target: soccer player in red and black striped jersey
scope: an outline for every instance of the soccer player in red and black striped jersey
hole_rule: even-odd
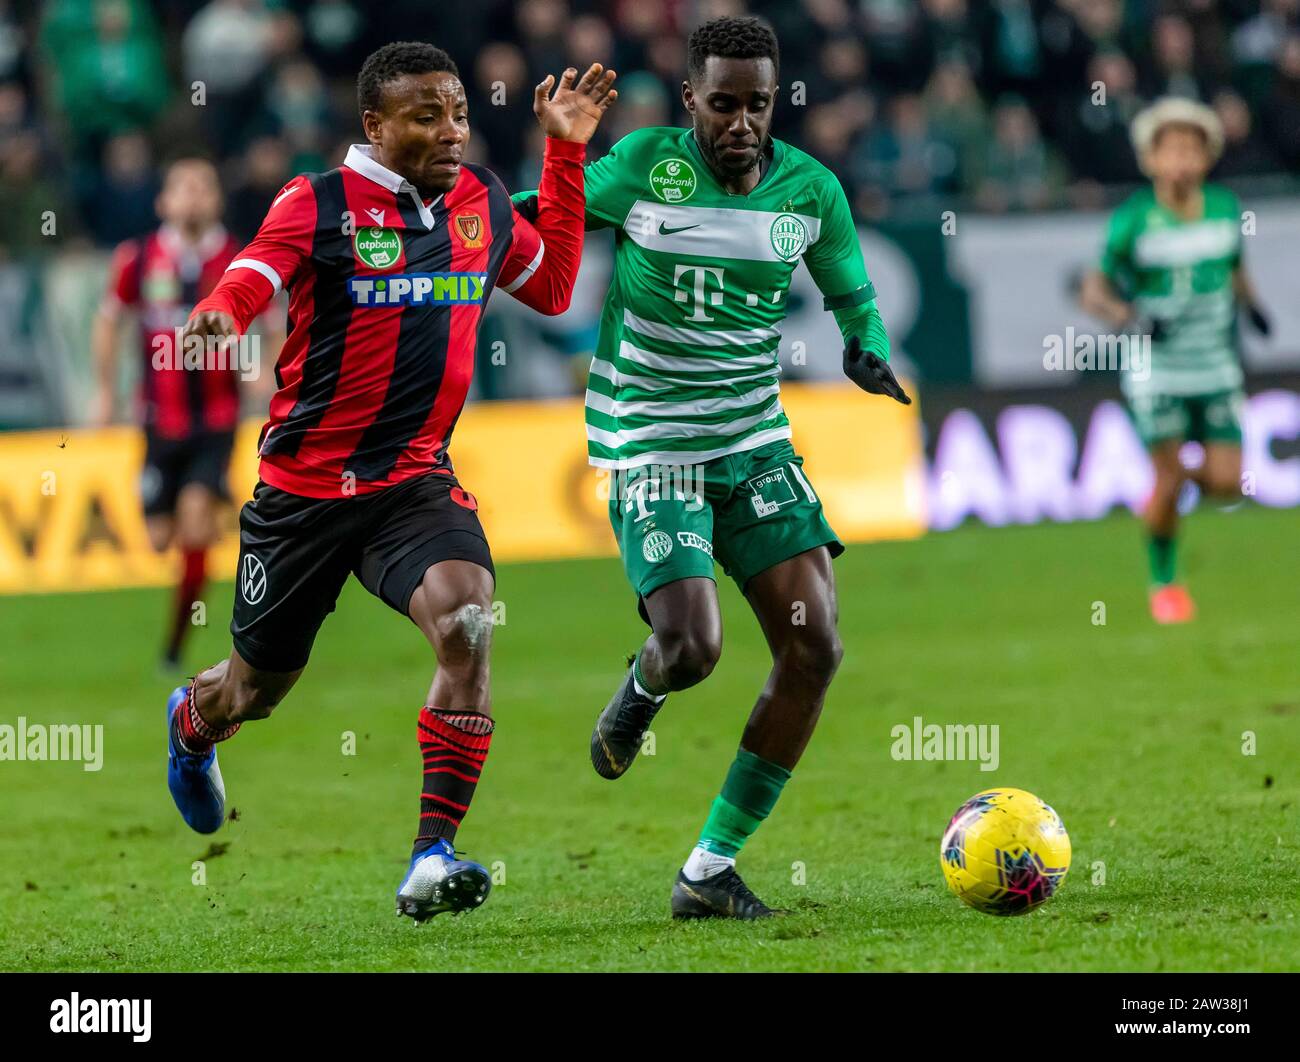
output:
[[[199,598],[206,576],[206,554],[217,537],[220,505],[228,499],[226,476],[240,405],[238,362],[225,358],[185,368],[182,359],[171,357],[176,333],[198,301],[212,292],[240,247],[221,225],[222,197],[217,171],[209,161],[186,157],[170,164],[155,205],[162,227],[147,236],[121,244],[113,255],[107,289],[93,325],[91,341],[98,385],[92,400],[91,422],[100,427],[114,420],[119,330],[128,314],[136,316],[142,362],[138,402],[147,446],[140,485],[148,535],[153,548],[162,553],[175,543],[181,553],[181,573],[163,655],[164,668],[176,668],[193,605]]]
[[[581,257],[585,204],[582,164],[586,144],[615,95],[613,72],[594,64],[579,78],[573,68],[536,86],[533,108],[547,137],[536,220],[519,217],[496,175],[463,159],[469,128],[466,98],[453,60],[432,45],[397,42],[370,55],[358,76],[359,107],[368,144],[352,147],[340,169],[294,179],[277,195],[255,240],[238,254],[213,294],[196,307],[186,334],[221,343],[240,333],[277,291],[288,289],[290,332],[276,367],[277,390],[260,442],[260,481],[242,516],[231,656],[173,693],[169,703],[169,788],[187,823],[200,832],[214,832],[224,817],[224,795],[214,745],[231,737],[245,720],[266,718],[302,674],[316,633],[350,574],[424,632],[439,665],[417,723],[424,768],[419,830],[409,869],[397,893],[397,912],[421,920],[442,911],[474,909],[486,897],[491,881],[482,865],[454,858],[453,839],[471,800],[494,732],[488,689],[494,571],[473,496],[456,481],[448,443],[466,398],[484,302],[497,287],[546,315],[567,309]]]

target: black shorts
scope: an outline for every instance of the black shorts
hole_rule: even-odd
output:
[[[181,489],[192,482],[202,484],[221,500],[230,501],[226,476],[235,439],[234,432],[201,432],[178,439],[164,438],[146,428],[146,456],[140,480],[140,493],[146,517],[173,513]]]
[[[431,564],[450,559],[468,560],[495,574],[486,538],[477,515],[477,503],[450,474],[429,473],[373,493],[333,499],[314,499],[291,494],[260,481],[240,514],[240,552],[231,631],[236,649],[244,660],[259,670],[282,672],[298,670],[306,665],[316,634],[335,604],[349,573],[354,573],[366,589],[405,616],[411,598]]]

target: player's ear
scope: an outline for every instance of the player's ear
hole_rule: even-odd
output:
[[[379,145],[382,139],[382,119],[378,113],[367,109],[362,115],[363,130],[368,141],[373,145]]]
[[[695,114],[694,97],[694,93],[689,81],[682,81],[681,94],[682,101],[688,113]]]

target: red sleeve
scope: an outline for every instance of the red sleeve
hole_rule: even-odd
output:
[[[561,314],[569,305],[581,260],[585,223],[584,171],[585,144],[547,137],[538,194],[537,222],[530,223],[515,211],[512,247],[499,275],[498,286],[529,307],[549,315]]]
[[[226,313],[233,317],[240,333],[244,332],[275,295],[292,284],[302,265],[310,258],[317,211],[314,191],[308,178],[301,175],[287,184],[276,196],[256,236],[234,259],[211,294],[197,304],[191,314],[214,310]]]
[[[139,242],[133,240],[122,243],[115,249],[110,264],[108,281],[104,305],[107,310],[114,311],[123,306],[130,307],[138,304],[140,296],[140,256],[142,248]]]

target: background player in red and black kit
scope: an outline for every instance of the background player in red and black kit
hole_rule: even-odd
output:
[[[206,160],[187,157],[169,165],[155,207],[162,224],[153,234],[120,245],[113,256],[107,290],[93,325],[91,339],[97,385],[90,418],[97,427],[113,422],[115,410],[119,329],[129,311],[138,320],[141,357],[139,404],[147,444],[140,486],[150,543],[160,553],[176,543],[181,555],[181,573],[163,654],[164,667],[176,667],[192,610],[205,582],[207,551],[217,540],[219,508],[228,498],[226,477],[240,406],[238,364],[228,359],[187,369],[174,357],[175,335],[198,301],[212,292],[240,247],[221,225],[222,195],[216,168]]]
[[[573,68],[536,86],[533,108],[547,137],[535,222],[519,217],[496,175],[462,159],[469,132],[466,96],[451,58],[430,44],[396,43],[372,53],[359,73],[358,97],[367,144],[352,147],[340,169],[294,179],[277,195],[254,242],[240,252],[213,294],[197,306],[186,333],[220,341],[241,332],[276,291],[290,290],[290,330],[275,371],[278,385],[260,443],[260,482],[241,514],[241,547],[229,659],[200,674],[169,699],[169,788],[186,822],[201,832],[214,832],[224,819],[224,795],[214,744],[231,737],[245,720],[265,718],[300,677],[318,629],[351,571],[374,594],[417,624],[435,650],[438,668],[417,724],[424,765],[420,826],[409,870],[397,893],[398,912],[421,920],[441,911],[473,909],[491,887],[483,866],[455,858],[452,841],[471,800],[494,730],[488,690],[494,570],[473,497],[457,483],[446,449],[469,386],[483,304],[497,286],[544,314],[566,309],[580,263],[585,211],[582,164],[586,144],[616,94],[613,73],[593,64],[579,81]]]

